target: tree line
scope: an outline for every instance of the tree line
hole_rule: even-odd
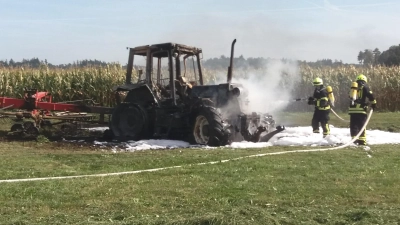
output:
[[[259,57],[256,58],[250,57],[246,59],[241,55],[233,59],[233,63],[234,67],[239,68],[246,69],[250,68],[255,69],[260,69],[264,67],[271,60],[275,60],[275,59]],[[203,65],[205,68],[218,70],[219,69],[226,69],[230,64],[230,58],[223,55],[218,58],[211,58],[203,61]],[[328,59],[321,59],[323,60],[318,60],[314,62],[311,62],[296,60],[297,63],[302,64],[306,64],[312,67],[325,66],[329,66],[334,67],[344,65],[343,61]],[[283,62],[288,62],[293,60],[286,59],[279,59]]]
[[[369,49],[365,49],[364,51],[360,51],[357,58],[360,64],[367,65],[379,65],[392,66],[396,66],[400,65],[400,43],[398,46],[394,45],[389,48],[389,49],[382,52],[377,48],[373,50]]]
[[[382,52],[377,47],[373,50],[367,49],[358,53],[357,59],[360,65],[375,65],[396,66],[400,65],[400,44],[392,46],[388,49]],[[0,67],[25,67],[38,68],[44,65],[50,68],[67,68],[93,66],[105,66],[109,63],[98,60],[82,60],[67,64],[54,65],[50,63],[45,59],[44,61],[37,58],[30,59],[24,59],[20,62],[17,62],[12,59],[8,60],[0,60]],[[253,58],[254,57],[245,58],[241,55],[233,59],[234,67],[246,69],[248,68],[257,69],[263,68],[269,60],[273,60],[274,59],[261,57]],[[203,60],[202,65],[203,63],[204,68],[213,70],[226,69],[230,63],[230,58],[223,55],[222,56]],[[298,64],[306,64],[311,67],[318,67],[325,66],[336,67],[344,65],[348,65],[339,60],[326,59],[322,59],[314,62],[297,60]],[[288,59],[279,59],[282,61],[291,61]]]
[[[105,66],[109,63],[103,61],[97,60],[78,60],[68,64],[63,64],[55,65],[48,62],[47,59],[43,60],[41,60],[37,58],[34,58],[30,59],[23,59],[22,61],[18,62],[14,61],[13,59],[7,60],[0,60],[0,67],[22,67],[39,68],[42,66],[46,66],[49,68],[68,68],[76,67],[97,66]]]
[[[103,61],[95,60],[86,60],[76,61],[72,63],[66,64],[55,65],[50,63],[46,60],[41,60],[37,58],[30,59],[24,59],[20,62],[17,62],[12,59],[4,61],[0,60],[0,67],[4,67],[8,68],[15,67],[22,67],[39,68],[42,66],[46,66],[49,68],[72,68],[76,67],[97,66],[105,66],[109,63]],[[233,62],[235,68],[250,69],[260,69],[264,67],[268,61],[274,59],[259,57],[256,58],[250,57],[246,59],[241,55],[238,57],[234,57]],[[230,64],[230,58],[223,55],[218,58],[212,58],[204,60],[202,62],[203,67],[207,69],[214,70],[227,69]],[[315,62],[297,61],[299,63],[303,64],[307,64],[312,67],[325,66],[330,66],[334,67],[344,65],[342,61],[327,59],[322,59]],[[280,59],[281,61],[286,62],[292,60],[284,59]]]

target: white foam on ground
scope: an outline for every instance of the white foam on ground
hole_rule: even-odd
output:
[[[243,141],[241,142],[235,142],[225,147],[238,148],[261,148],[268,147],[272,146],[272,143],[268,142],[256,142],[258,143]]]
[[[182,148],[186,148],[190,146],[190,144],[186,142],[182,141],[172,140],[143,140],[139,141],[131,141],[124,143],[125,147],[124,150],[129,151],[139,150],[156,149],[163,149]]]
[[[256,143],[243,141],[244,142],[235,142],[224,147],[235,148],[261,148],[273,146],[309,146],[313,147],[324,146],[337,146],[348,142],[351,140],[349,128],[336,128],[331,125],[331,134],[324,138],[322,136],[322,128],[320,134],[312,133],[312,128],[308,126],[306,127],[288,127],[283,131],[277,134],[267,142],[260,142]],[[142,140],[140,141],[131,141],[120,143],[95,142],[95,146],[112,146],[114,151],[133,151],[153,149],[193,148],[213,148],[207,146],[191,145],[187,142],[174,140]],[[387,144],[400,144],[400,133],[395,133],[378,130],[367,130],[367,141],[368,145]]]
[[[88,130],[91,131],[105,131],[105,130],[110,128],[107,127],[93,127],[89,128],[85,128]]]

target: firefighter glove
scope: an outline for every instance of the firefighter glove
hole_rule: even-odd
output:
[[[374,111],[376,108],[376,104],[371,104],[371,107]]]
[[[314,103],[314,98],[313,97],[309,97],[308,99],[308,103],[309,105],[313,105]]]

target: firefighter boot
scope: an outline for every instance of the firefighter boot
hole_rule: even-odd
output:
[[[361,139],[357,140],[357,144],[361,146],[365,146],[366,144],[366,140],[359,140]]]

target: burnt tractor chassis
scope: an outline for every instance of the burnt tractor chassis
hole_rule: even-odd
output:
[[[129,59],[127,68],[126,83],[115,88],[115,93],[126,92],[126,98],[118,100],[118,104],[112,114],[109,129],[104,132],[104,137],[110,140],[172,139],[183,140],[195,144],[214,146],[223,146],[235,141],[248,141],[252,142],[267,141],[274,135],[284,130],[284,126],[277,126],[275,130],[275,122],[269,113],[245,113],[248,101],[246,91],[241,85],[232,83],[233,51],[236,40],[233,41],[231,51],[231,60],[226,83],[204,86],[200,60],[201,49],[178,44],[170,43],[142,46],[134,48],[130,48]],[[133,60],[135,56],[142,56],[146,58],[146,72],[144,80],[139,70],[137,83],[132,83]],[[196,58],[197,67],[193,78],[186,77],[186,61],[188,57]],[[160,63],[162,58],[169,59],[167,64],[168,70],[167,83],[162,83],[166,80],[160,73]],[[153,60],[158,62],[157,72],[153,71]],[[181,71],[181,58],[185,67],[185,71]]]

